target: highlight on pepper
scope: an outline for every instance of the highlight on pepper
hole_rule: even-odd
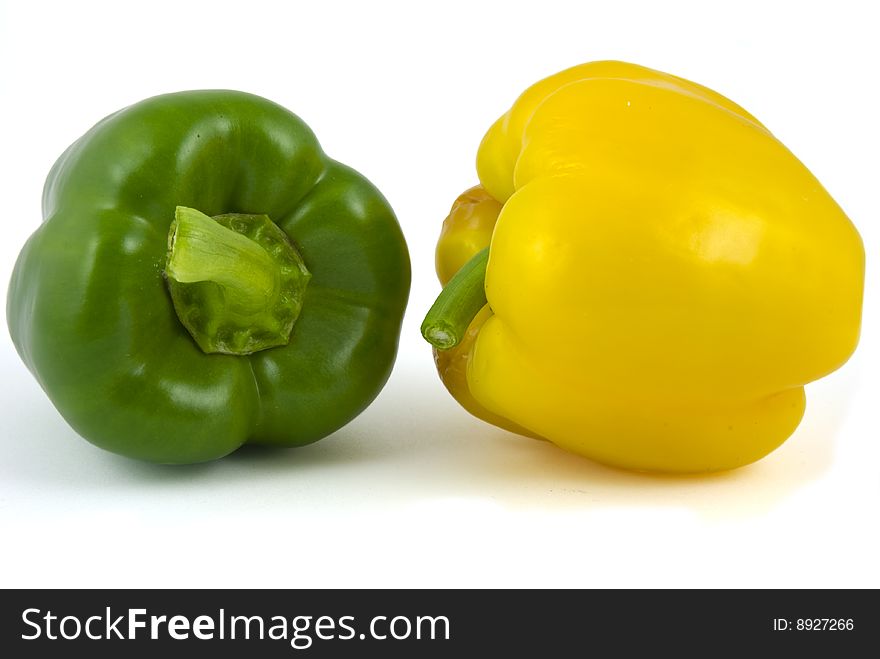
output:
[[[444,288],[422,325],[445,387],[469,412],[500,427],[548,440],[565,449],[609,465],[636,470],[667,472],[702,472],[731,469],[754,462],[780,446],[796,430],[805,409],[804,385],[837,370],[856,349],[860,328],[865,256],[858,230],[809,170],[751,114],[719,93],[681,78],[624,62],[604,61],[575,66],[532,85],[488,130],[477,152],[478,185],[459,196],[444,222],[436,252],[437,271]]]
[[[20,252],[9,287],[7,319],[16,350],[61,414],[80,435],[98,446],[129,457],[164,463],[191,463],[219,458],[248,443],[295,447],[323,438],[359,414],[381,390],[393,365],[410,285],[410,261],[402,232],[386,199],[363,176],[326,156],[308,126],[288,110],[265,99],[237,91],[189,91],[150,98],[104,118],[65,151],[48,174],[43,195],[43,222]]]

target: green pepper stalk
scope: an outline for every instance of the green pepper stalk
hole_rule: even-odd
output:
[[[178,206],[169,233],[165,275],[178,318],[204,352],[243,355],[288,343],[294,324],[300,313],[307,284],[311,277],[299,253],[284,233],[265,215],[227,214],[212,218],[194,209]]]

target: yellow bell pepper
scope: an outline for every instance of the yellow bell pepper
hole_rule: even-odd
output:
[[[803,164],[758,121],[735,103],[700,85],[666,74],[623,62],[592,62],[563,71],[530,87],[488,131],[477,154],[479,185],[460,196],[444,224],[437,250],[437,271],[445,288],[424,322],[422,333],[434,345],[437,368],[449,391],[468,411],[496,425],[549,440],[563,448],[610,465],[647,471],[696,472],[731,469],[756,461],[778,447],[797,428],[805,407],[804,385],[839,368],[853,352],[859,339],[865,254],[859,234],[845,214]]]

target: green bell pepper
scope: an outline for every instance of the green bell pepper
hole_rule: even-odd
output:
[[[384,197],[361,174],[326,157],[309,128],[291,112],[262,98],[233,91],[192,91],[153,97],[106,117],[66,150],[51,170],[43,191],[43,225],[29,238],[15,265],[8,296],[7,321],[17,351],[56,407],[76,432],[96,445],[126,456],[163,463],[191,463],[223,457],[247,442],[286,446],[304,445],[332,433],[360,413],[378,394],[391,372],[410,286],[409,256],[398,222]]]

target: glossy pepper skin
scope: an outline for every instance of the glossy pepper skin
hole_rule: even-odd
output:
[[[594,62],[563,71],[534,85],[489,129],[478,151],[477,168],[481,185],[463,194],[446,219],[437,249],[437,270],[443,284],[476,253],[489,246],[484,292],[489,304],[475,317],[455,348],[434,351],[439,371],[449,391],[474,415],[508,429],[520,428],[599,462],[629,469],[668,472],[698,472],[730,469],[756,461],[780,445],[799,425],[805,406],[804,385],[839,368],[854,351],[859,337],[865,254],[859,235],[845,214],[807,169],[756,119],[725,97],[686,80],[623,62]]]
[[[265,99],[235,91],[192,91],[153,97],[106,117],[66,150],[50,171],[43,193],[43,223],[27,242],[16,263],[9,290],[7,315],[11,336],[20,355],[62,415],[79,434],[100,447],[134,458],[164,463],[192,463],[222,457],[248,442],[292,447],[313,442],[340,428],[368,405],[383,387],[393,364],[410,283],[409,257],[401,230],[387,201],[362,175],[326,157],[310,129],[291,112]],[[211,226],[213,216],[240,231],[262,236],[266,251],[237,234],[229,240],[267,263],[265,296],[275,296],[271,314],[287,303],[286,322],[295,317],[291,332],[275,347],[261,348],[239,341],[242,354],[203,352],[176,312],[168,273],[172,243],[187,239],[168,232],[181,208]],[[196,273],[179,286],[181,303],[197,327],[216,333],[215,305],[231,304],[237,276],[252,277],[254,268],[238,265],[225,286]],[[282,300],[271,250],[302,257],[288,268],[300,288]],[[200,267],[215,267],[221,260],[207,244]],[[233,310],[238,320],[267,312],[242,305]],[[223,335],[234,348],[240,328]],[[224,241],[234,230],[212,225]],[[242,228],[249,217],[266,226]]]

